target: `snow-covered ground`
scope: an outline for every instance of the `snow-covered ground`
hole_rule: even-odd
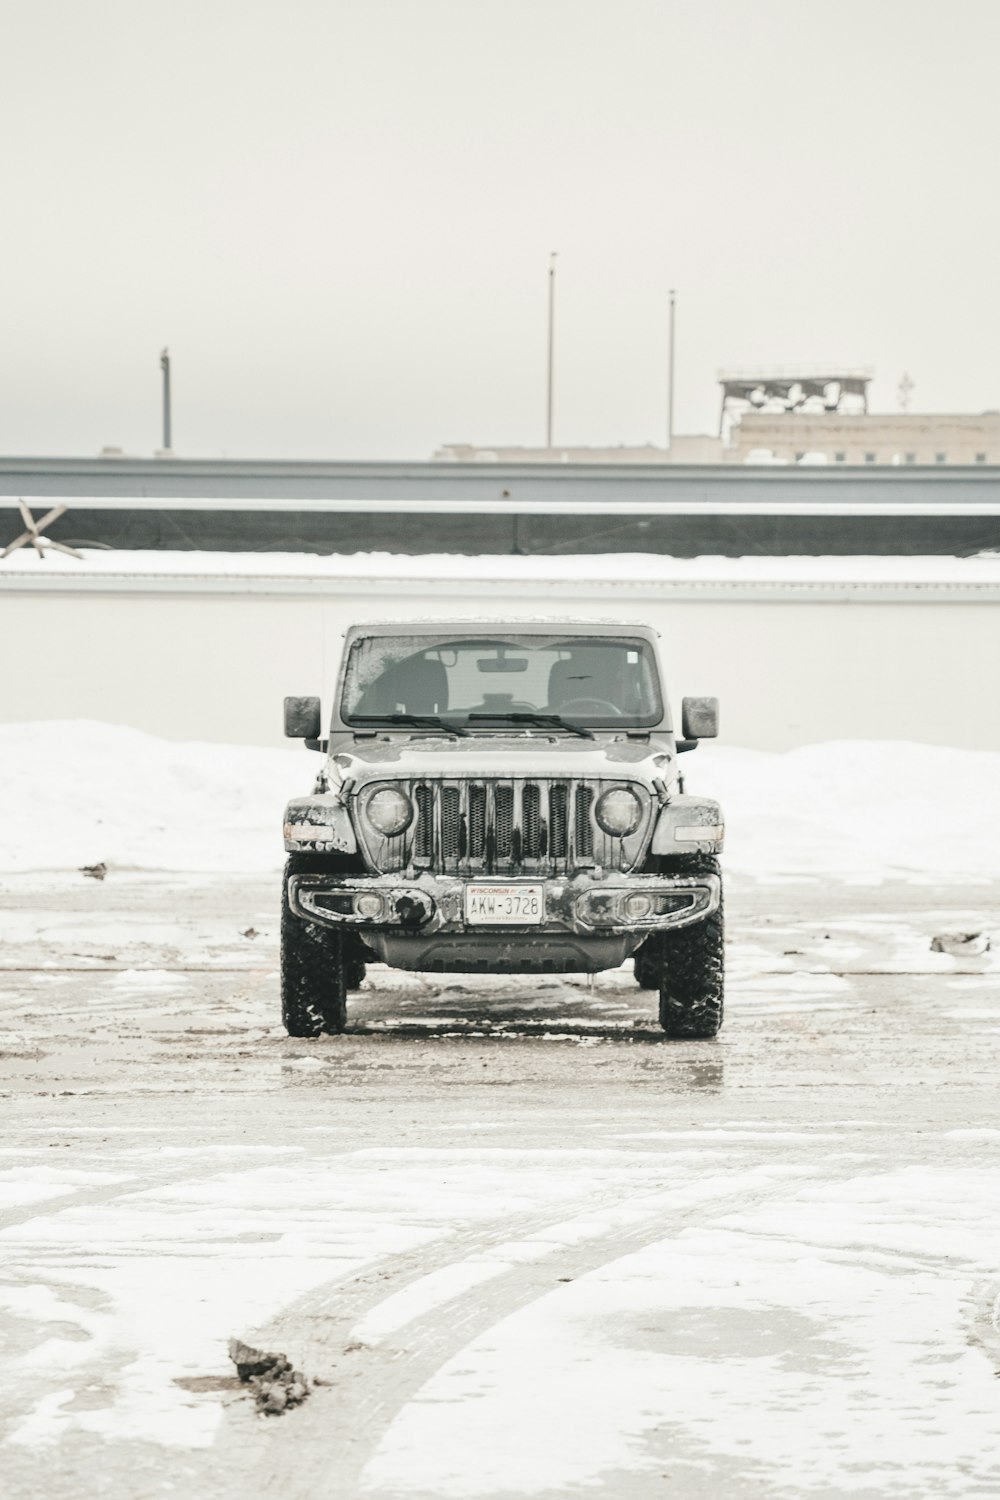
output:
[[[282,802],[308,788],[319,759],[308,752],[169,742],[103,723],[47,723],[0,728],[0,1326],[0,1467],[5,1498],[132,1500],[279,1493],[287,1500],[567,1500],[580,1494],[697,1500],[757,1492],[783,1500],[900,1495],[916,1500],[1000,1493],[1000,1242],[997,1102],[1000,754],[856,741],[771,754],[706,744],[683,761],[689,786],[721,797],[729,822],[728,1024],[715,1042],[667,1044],[628,969],[595,977],[417,976],[372,968],[341,1037],[292,1042],[278,1024],[276,915]],[[323,1382],[304,1406],[277,1420],[260,1419],[232,1377],[225,1344],[234,1333],[283,1351]],[[935,952],[934,935],[977,931],[994,945]],[[109,870],[100,883],[78,871],[101,861]]]
[[[252,873],[278,869],[283,858],[280,833],[284,801],[309,791],[320,759],[298,746],[282,749],[166,741],[132,729],[88,721],[0,726],[0,870],[64,869],[96,864],[143,869]],[[1000,754],[902,742],[847,741],[807,746],[784,753],[748,751],[708,742],[681,760],[688,788],[719,798],[726,814],[728,868],[762,877],[834,875],[867,883],[898,875],[927,881],[958,873],[966,878],[994,876],[1000,837]]]
[[[57,871],[0,878],[0,987],[3,993],[0,1278],[0,1468],[10,1500],[147,1499],[175,1492],[231,1500],[267,1490],[294,1500],[568,1499],[581,1493],[702,1500],[753,1491],[790,1500],[899,1494],[918,1500],[996,1493],[1000,1483],[997,1110],[994,1073],[1000,1009],[993,953],[958,958],[930,950],[933,933],[995,926],[997,885],[889,883],[874,891],[833,881],[730,882],[729,1022],[716,1042],[666,1045],[629,973],[497,980],[395,974],[376,968],[351,1003],[347,1035],[291,1042],[277,1024],[275,880],[112,870],[102,883]],[[232,1377],[225,1342],[234,1333],[284,1351],[323,1384],[303,1408],[276,1420],[259,1419]]]

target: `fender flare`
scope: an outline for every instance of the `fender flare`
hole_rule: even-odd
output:
[[[724,843],[724,820],[719,803],[712,799],[683,794],[675,797],[667,804],[661,807],[654,829],[649,852],[656,855],[678,855],[688,853],[702,853],[713,854],[721,851]]]
[[[356,836],[347,807],[335,794],[316,793],[308,797],[293,799],[286,805],[283,830],[285,850],[289,852],[315,851],[353,854],[358,851]]]

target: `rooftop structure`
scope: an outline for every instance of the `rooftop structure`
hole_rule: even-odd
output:
[[[731,441],[733,427],[749,412],[763,412],[770,415],[793,412],[814,415],[837,412],[842,414],[863,415],[868,412],[868,387],[874,372],[868,367],[846,368],[835,364],[734,369],[720,371],[718,377],[722,391],[719,432],[724,441]]]

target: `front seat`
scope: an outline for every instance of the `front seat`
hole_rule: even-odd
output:
[[[556,713],[564,705],[575,700],[599,699],[620,707],[620,684],[609,674],[610,654],[604,650],[575,651],[568,659],[557,661],[550,670],[548,690],[549,710]]]
[[[446,712],[448,707],[448,681],[446,669],[442,662],[422,657],[415,657],[400,665],[396,674],[396,689],[398,700],[402,702],[404,712],[419,715],[437,715]]]

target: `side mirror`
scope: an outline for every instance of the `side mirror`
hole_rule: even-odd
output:
[[[682,701],[682,730],[684,739],[691,740],[718,737],[719,706],[718,699],[713,697],[685,697]]]
[[[319,740],[321,729],[321,702],[319,697],[285,697],[284,702],[284,733],[286,737],[310,740]]]

